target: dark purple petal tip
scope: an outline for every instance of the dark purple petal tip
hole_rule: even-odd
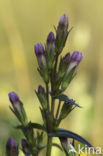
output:
[[[68,16],[65,14],[61,16],[59,20],[59,25],[62,26],[66,27],[67,29],[68,25]]]
[[[71,57],[71,62],[77,62],[77,64],[79,64],[83,57],[83,54],[77,51],[74,51]]]
[[[53,32],[50,32],[47,38],[47,44],[52,43],[56,42],[55,41],[55,37]]]
[[[38,88],[38,93],[43,95],[45,93],[44,89],[40,84]]]
[[[17,102],[20,101],[19,97],[15,92],[11,92],[7,95],[9,96],[9,100],[10,100],[12,104]]]
[[[24,139],[21,140],[22,147],[23,149],[27,148],[27,150],[29,146],[26,140]]]
[[[70,59],[70,53],[68,52],[63,58],[63,62],[67,64],[69,63]]]
[[[6,149],[9,151],[13,149],[18,150],[18,145],[15,139],[11,137],[9,138],[8,139],[8,140],[6,144]]]
[[[34,47],[36,56],[38,56],[44,54],[44,48],[42,44],[40,43],[36,44]]]

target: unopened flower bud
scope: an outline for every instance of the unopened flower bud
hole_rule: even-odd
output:
[[[34,49],[35,47],[35,53],[37,57],[38,63],[40,67],[41,68],[45,68],[46,67],[46,63],[45,52],[42,44],[41,43],[37,43],[39,44],[35,45]]]
[[[26,125],[27,123],[27,117],[24,109],[23,104],[19,98],[19,97],[15,92],[11,92],[8,94],[9,98],[9,99],[13,107],[14,108],[10,107],[11,111],[15,114],[21,123]]]
[[[53,32],[50,32],[47,38],[47,44],[51,44],[55,42],[55,37]]]
[[[70,53],[67,53],[63,58],[64,65],[65,64],[69,64],[70,60]]]
[[[59,20],[57,29],[56,34],[56,41],[55,41],[57,52],[58,53],[60,54],[62,51],[64,47],[69,33],[68,30],[68,16],[65,14],[61,16]]]
[[[15,92],[11,92],[7,95],[9,95],[9,98],[12,104],[13,104],[20,101],[19,97]]]
[[[46,83],[47,82],[49,81],[48,70],[47,62],[45,53],[43,45],[40,43],[38,43],[38,44],[34,46],[35,54],[36,52],[37,59],[40,69],[39,70],[40,74]]]
[[[62,29],[67,29],[68,27],[68,16],[65,14],[61,16],[59,20],[59,27]]]
[[[35,52],[37,57],[40,55],[44,55],[45,53],[43,46],[41,43],[37,43],[39,44],[35,45]]]
[[[48,67],[49,70],[51,70],[54,66],[55,52],[55,37],[53,32],[50,32],[47,38],[46,49],[46,55]]]
[[[39,84],[38,90],[38,94],[44,95],[45,92],[43,87],[40,85]]]
[[[23,153],[29,153],[29,146],[28,142],[24,139],[21,140],[21,142],[23,151],[25,152]]]
[[[14,109],[15,110],[19,112],[20,114],[21,110],[21,103],[18,95],[14,92],[11,92],[8,94],[9,98],[10,102],[11,102]]]
[[[81,61],[83,57],[83,54],[76,51],[72,54],[72,55],[70,59],[70,62],[66,72],[64,76],[64,78],[62,84],[62,89],[66,89],[71,81],[74,77],[76,70],[76,69]]]
[[[70,62],[70,53],[68,53],[62,58],[61,58],[59,66],[59,74],[58,72],[59,77],[63,77],[65,73]]]
[[[79,52],[75,51],[75,53],[74,51],[70,59],[70,64],[68,68],[67,73],[68,74],[72,69],[77,67],[81,61],[83,57],[83,54]]]
[[[38,87],[38,91],[36,93],[37,96],[40,102],[40,103],[45,110],[47,109],[47,103],[46,94],[44,89],[40,84]]]
[[[76,65],[78,65],[82,59],[83,58],[83,54],[77,51],[74,51],[71,57],[71,63],[75,62]]]
[[[15,139],[11,137],[12,138],[9,138],[6,144],[6,156],[18,156],[18,145]]]

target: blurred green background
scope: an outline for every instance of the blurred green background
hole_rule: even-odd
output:
[[[90,141],[94,146],[99,146],[103,147],[103,104],[102,106],[103,97],[102,93],[103,89],[103,50],[102,46],[103,42],[103,20],[102,16],[103,12],[103,1],[91,0],[85,0],[87,1],[79,0],[40,0],[0,0],[0,156],[4,155],[5,148],[5,144],[9,136],[14,136],[19,142],[22,136],[21,132],[14,129],[18,122],[14,115],[11,112],[9,108],[10,103],[8,99],[8,94],[11,90],[17,92],[24,103],[26,111],[30,120],[42,123],[41,116],[39,110],[39,103],[35,95],[34,91],[42,81],[37,71],[37,63],[33,48],[36,43],[40,42],[44,44],[49,31],[54,31],[53,25],[57,26],[58,20],[61,15],[65,13],[69,16],[69,23],[70,27],[74,27],[69,37],[65,48],[63,52],[63,55],[70,50],[71,54],[74,50],[77,50],[84,53],[84,58],[82,62],[79,67],[78,74],[69,87],[66,92],[70,97],[75,99],[77,103],[84,107],[81,109],[76,109],[65,121],[61,123],[61,127],[66,128],[80,134]],[[63,153],[59,153],[59,149],[53,148],[53,152],[52,155],[63,155]],[[20,155],[22,156],[22,152]]]

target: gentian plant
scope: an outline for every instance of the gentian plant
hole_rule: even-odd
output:
[[[56,146],[66,154],[66,156],[76,154],[68,152],[71,148],[75,150],[74,141],[76,140],[80,142],[89,147],[92,147],[92,145],[82,137],[75,133],[65,129],[59,127],[61,121],[65,119],[73,110],[77,108],[82,108],[74,100],[68,97],[68,95],[64,94],[65,91],[75,76],[79,65],[83,57],[83,54],[75,50],[71,55],[69,52],[64,56],[60,56],[66,43],[69,34],[71,30],[67,28],[69,27],[68,16],[65,14],[60,17],[57,28],[54,29],[56,33],[50,32],[48,36],[44,47],[40,42],[34,46],[34,49],[38,64],[38,68],[37,69],[44,82],[44,86],[39,85],[37,90],[35,92],[40,103],[40,110],[43,120],[43,124],[35,123],[32,122],[28,119],[22,102],[18,95],[14,92],[9,92],[9,97],[12,107],[10,106],[11,111],[12,111],[19,121],[21,123],[16,128],[21,130],[25,136],[21,140],[21,149],[25,156],[38,156],[41,151],[46,148],[46,156],[51,156],[52,146]],[[14,138],[9,138],[6,145],[6,156],[19,156],[19,149],[17,143]],[[59,141],[60,139],[61,146],[53,142],[53,137],[58,137]],[[48,135],[47,136],[47,144],[43,145],[44,134]],[[70,141],[72,138],[73,142]],[[36,131],[38,133],[35,133],[35,129]],[[54,106],[57,105],[57,107]]]

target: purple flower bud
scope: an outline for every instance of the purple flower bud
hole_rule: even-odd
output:
[[[68,27],[68,16],[65,14],[61,16],[59,20],[59,27],[62,28],[63,28],[67,29]]]
[[[39,43],[36,45],[35,45],[34,49],[35,47],[35,52],[37,57],[41,55],[44,55],[45,53],[43,46],[41,43]]]
[[[11,102],[14,109],[14,113],[15,111],[15,110],[20,113],[21,113],[21,102],[18,95],[14,92],[11,92],[8,94],[9,98],[10,102]]]
[[[20,102],[19,96],[14,92],[10,92],[8,95],[10,100],[12,104],[19,102]]]
[[[79,51],[74,51],[71,57],[70,63],[71,61],[71,63],[74,62],[78,65],[82,59],[83,58],[83,54],[78,52]]]
[[[79,64],[83,57],[83,54],[76,51],[72,54],[72,55],[70,59],[70,62],[66,72],[64,76],[64,79],[62,83],[62,89],[66,89],[73,78],[75,74],[77,68]]]
[[[6,155],[9,156],[15,156],[13,155],[18,156],[18,145],[15,139],[11,137],[12,138],[9,138],[6,144]]]
[[[55,37],[53,32],[50,32],[47,38],[47,44],[50,44],[51,42],[51,44],[55,42]]]
[[[68,76],[68,74],[73,68],[78,66],[83,57],[83,54],[76,51],[74,51],[70,59],[70,64],[67,70],[66,76],[67,74]]]
[[[22,139],[21,142],[23,151],[26,152],[30,151],[29,150],[29,146],[26,140],[24,139]]]
[[[41,68],[45,68],[47,66],[46,61],[45,52],[42,44],[40,43],[39,43],[36,45],[35,45],[34,49],[35,47],[35,52],[37,57],[38,63],[40,67]]]
[[[38,94],[40,94],[44,95],[45,92],[43,87],[40,85],[39,84],[38,90]]]
[[[63,61],[65,64],[69,64],[70,60],[70,53],[68,53],[63,57]]]
[[[46,56],[48,67],[49,70],[53,69],[54,65],[55,53],[55,37],[53,33],[54,32],[50,32],[47,38],[46,47]]]

